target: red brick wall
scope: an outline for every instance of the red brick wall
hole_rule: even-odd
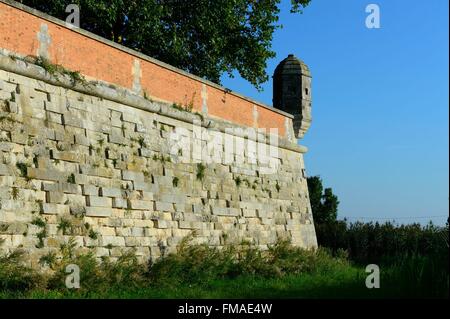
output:
[[[135,59],[139,60],[142,73],[141,82],[142,90],[152,97],[170,102],[185,104],[194,103],[194,110],[198,111],[202,110],[202,84],[206,85],[208,98],[207,102],[209,115],[231,121],[238,124],[263,128],[278,128],[280,136],[285,134],[285,116],[258,103],[247,99],[198,79],[165,67],[156,61],[149,61],[89,36],[7,4],[0,1],[0,47],[22,55],[37,55],[39,44],[37,35],[42,24],[47,24],[51,41],[48,52],[51,61],[64,66],[69,69],[77,71],[89,77],[119,85],[131,89],[133,82],[132,68]],[[258,107],[258,122],[254,122],[254,104]]]

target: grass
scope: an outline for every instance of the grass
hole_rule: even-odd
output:
[[[356,269],[337,275],[333,280],[329,281],[329,275],[308,275],[300,276],[290,275],[283,278],[277,278],[267,279],[249,276],[244,276],[229,280],[222,279],[210,281],[202,284],[158,287],[154,286],[142,287],[130,289],[120,289],[118,288],[87,292],[81,294],[68,291],[54,291],[34,290],[28,293],[4,294],[0,293],[0,297],[51,299],[56,298],[99,298],[103,299],[110,298],[138,299],[159,298],[174,298],[176,299],[193,298],[300,298],[345,297],[342,292],[335,289],[338,285],[342,284],[342,279],[348,280],[348,285],[352,288],[348,295],[352,296],[351,292],[358,293],[362,292],[366,288],[357,286],[354,280],[358,275],[358,270]],[[321,288],[317,289],[318,283],[322,284]]]
[[[177,177],[173,177],[173,180],[172,181],[173,187],[178,187],[179,182],[179,178]]]
[[[138,138],[138,142],[141,148],[146,148],[147,146],[145,142],[145,138],[141,136]]]
[[[75,184],[75,176],[72,172],[67,178],[67,182],[73,184]]]
[[[50,60],[40,56],[38,57],[29,57],[33,63],[43,68],[52,76],[58,79],[58,74],[68,75],[74,87],[76,83],[79,83],[86,87],[88,83],[84,77],[79,71],[75,71],[69,70],[62,66],[57,64],[53,64]]]
[[[0,298],[35,298],[42,299],[65,298],[91,298],[100,299],[114,298],[133,299],[166,298],[182,299],[215,298],[309,298],[317,299],[326,298],[356,298],[360,299],[373,298],[416,298],[445,297],[445,295],[435,295],[428,290],[422,290],[420,284],[413,282],[413,289],[406,282],[397,280],[389,275],[390,269],[386,277],[381,276],[381,282],[383,286],[379,289],[367,289],[364,284],[366,273],[359,267],[352,266],[333,269],[328,272],[311,273],[292,275],[287,275],[283,277],[265,278],[257,276],[240,276],[230,279],[214,279],[199,283],[187,284],[147,285],[130,288],[126,286],[100,289],[77,291],[62,289],[57,290],[33,289],[28,291],[0,292]]]
[[[72,233],[73,231],[73,226],[70,220],[63,218],[61,218],[58,224],[57,229],[61,231],[63,235],[68,235]]]
[[[98,235],[100,234],[92,229],[90,229],[88,234],[89,238],[93,239],[94,240],[98,239]]]
[[[37,226],[41,228],[45,228],[46,224],[46,223],[42,218],[36,217],[32,220],[31,224]]]
[[[204,164],[200,163],[197,164],[197,169],[196,176],[197,180],[203,181],[205,177],[206,166]]]
[[[90,253],[81,253],[77,251],[74,239],[62,245],[57,253],[50,253],[41,257],[40,264],[50,267],[51,271],[40,272],[25,266],[20,252],[14,252],[0,258],[0,298],[36,298],[40,299],[69,298],[267,298],[365,298],[448,297],[448,268],[443,268],[441,263],[432,256],[399,256],[397,262],[385,267],[381,265],[381,289],[369,289],[365,287],[366,274],[363,267],[349,262],[344,252],[333,256],[325,249],[307,251],[293,246],[282,240],[267,251],[262,251],[248,244],[228,246],[221,250],[203,245],[191,245],[192,235],[182,241],[178,247],[177,252],[147,264],[139,263],[133,251],[126,252],[114,262],[104,257],[101,263]],[[81,288],[77,290],[66,289],[64,284],[66,276],[65,267],[69,264],[77,264],[81,270]]]
[[[47,236],[47,232],[45,228],[44,227],[41,231],[36,234],[37,239],[38,237],[38,242],[35,247],[39,249],[42,248],[44,248],[44,238],[48,237]]]
[[[27,169],[28,165],[26,163],[18,162],[16,164],[17,169],[20,171],[20,176],[22,177],[26,177],[27,175]]]
[[[30,291],[41,288],[44,280],[43,277],[39,275],[21,262],[24,258],[23,252],[19,251],[15,251],[0,257],[0,296],[5,296],[5,292],[12,292],[29,290]]]
[[[169,162],[170,163],[172,161],[170,156],[164,157],[165,156],[161,154],[158,158],[158,155],[156,154],[154,154],[152,158],[152,160],[157,161],[159,160],[161,163]]]
[[[278,181],[277,181],[275,186],[278,193],[279,191],[280,193],[281,187],[278,183]]]
[[[195,95],[195,91],[190,102],[185,104],[184,106],[180,103],[174,103],[170,106],[175,109],[182,112],[186,112],[194,114],[198,116],[203,122],[204,118],[203,114],[202,114],[197,111],[193,112],[194,103]]]
[[[11,197],[13,200],[17,200],[19,197],[19,188],[14,186],[13,186],[11,190]]]

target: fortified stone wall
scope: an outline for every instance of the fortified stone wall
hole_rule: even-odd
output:
[[[206,112],[184,111],[166,99],[153,99],[119,83],[100,81],[85,81],[82,76],[63,69],[54,72],[22,53],[3,48],[0,52],[0,240],[0,253],[22,248],[29,254],[31,263],[35,265],[40,257],[73,237],[82,249],[95,251],[96,256],[118,257],[124,250],[134,248],[142,259],[155,258],[174,250],[182,238],[195,230],[197,242],[218,246],[246,241],[263,248],[281,238],[291,239],[294,245],[309,248],[317,246],[308,195],[303,158],[306,148],[297,144],[293,137],[292,117],[264,106],[249,109],[236,107],[244,118],[257,115],[252,124],[235,121]],[[260,116],[269,120],[273,114],[282,118],[283,125],[258,125]],[[0,17],[5,16],[4,3],[0,2]],[[1,24],[1,33],[8,26]],[[0,34],[0,43],[6,39]]]

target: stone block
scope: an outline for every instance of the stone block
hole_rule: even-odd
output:
[[[88,196],[86,196],[86,202],[87,206],[98,207],[112,207],[112,199],[107,197],[92,196],[90,195]]]
[[[133,181],[133,185],[135,190],[145,191],[148,192],[152,192],[154,188],[154,184],[148,183],[150,182],[140,181]]]
[[[163,202],[157,201],[155,201],[154,209],[155,211],[166,212],[174,212],[174,208],[172,203]]]
[[[101,227],[98,229],[98,233],[104,236],[116,236],[116,232],[114,227]]]
[[[56,181],[60,181],[64,180],[65,177],[63,173],[55,170],[47,169],[42,169],[38,168],[28,167],[27,170],[27,176],[30,178],[43,180]]]
[[[87,184],[82,186],[83,192],[82,191],[83,195],[99,196],[99,188],[93,185],[89,185]]]
[[[0,175],[7,176],[9,176],[13,175],[13,171],[8,165],[2,164],[0,162]]]
[[[126,208],[128,207],[127,200],[123,198],[112,198],[112,207],[115,208]]]
[[[144,228],[142,227],[132,227],[131,231],[131,235],[137,237],[144,236]]]
[[[66,197],[64,193],[55,191],[49,191],[47,192],[46,193],[46,202],[49,203],[57,203],[61,204],[65,202],[66,201]]]
[[[134,247],[139,245],[139,241],[134,237],[125,237],[125,245],[128,247]]]
[[[99,240],[99,244],[102,246],[106,246],[111,245],[114,247],[124,247],[125,245],[125,241],[124,237],[114,236],[101,236]]]
[[[214,215],[225,216],[239,216],[240,214],[240,210],[236,208],[232,208],[216,207],[212,207],[212,210]]]
[[[125,180],[132,181],[143,182],[144,180],[144,176],[142,172],[139,172],[127,170],[122,170],[122,179]]]
[[[122,197],[122,190],[119,188],[113,188],[105,187],[101,187],[100,190],[100,195],[104,197]]]
[[[110,143],[122,145],[126,145],[127,143],[127,139],[123,136],[122,131],[121,129],[117,128],[112,128],[111,134],[108,137],[108,142]]]
[[[51,158],[65,161],[72,162],[78,162],[78,163],[82,162],[83,156],[83,154],[78,153],[70,151],[63,151],[51,150]]]
[[[255,209],[245,209],[241,210],[243,211],[243,216],[246,217],[255,217],[257,216],[256,211]]]
[[[61,183],[61,188],[64,193],[71,194],[80,194],[80,186],[74,183]]]
[[[168,226],[167,221],[163,220],[155,220],[154,222],[154,226],[155,228],[164,229],[168,228]]]
[[[112,214],[112,209],[107,207],[86,207],[86,216],[97,217],[110,217]]]
[[[117,229],[116,227],[116,232],[117,236],[122,236],[124,237],[131,236],[131,228],[129,227],[118,227]]]
[[[89,140],[85,135],[77,134],[75,136],[75,143],[81,145],[85,146],[89,146],[90,144]]]
[[[67,205],[58,204],[50,203],[42,203],[41,206],[41,213],[43,214],[56,215],[65,215],[70,213],[70,207]]]
[[[157,196],[157,200],[163,202],[180,204],[184,204],[186,200],[186,196],[181,194],[161,194]]]
[[[129,200],[129,205],[131,209],[144,210],[153,210],[154,203],[153,201],[135,200]]]

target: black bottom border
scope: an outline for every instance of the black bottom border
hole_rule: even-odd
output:
[[[436,300],[413,300],[409,299],[389,300],[315,300],[291,299],[287,300],[259,299],[191,299],[187,300],[175,299],[118,300],[114,299],[96,300],[81,300],[0,300],[0,308],[5,315],[9,309],[18,316],[28,311],[32,315],[40,314],[46,317],[64,318],[68,315],[89,318],[97,315],[101,318],[110,317],[126,318],[130,316],[144,318],[276,318],[300,318],[312,315],[317,316],[329,314],[333,316],[341,315],[358,318],[392,315],[404,316],[437,313],[448,309],[448,299]]]

